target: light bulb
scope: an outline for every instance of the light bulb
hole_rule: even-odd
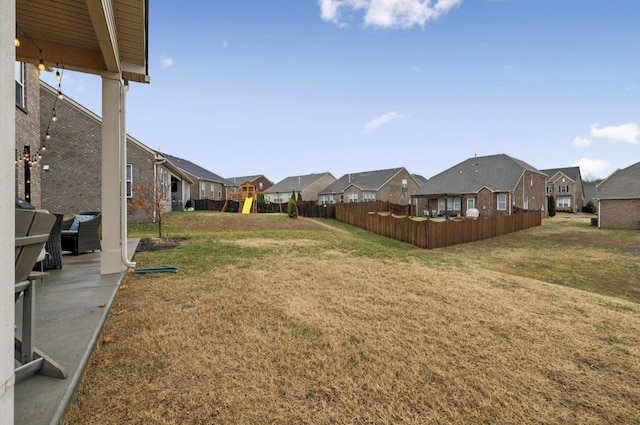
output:
[[[17,35],[14,39],[14,46],[16,47],[20,47],[20,41],[17,37]]]
[[[51,120],[54,122],[58,121],[57,120],[57,117],[55,109],[53,109],[52,114]]]
[[[64,97],[61,91],[58,91],[58,93],[57,97],[59,100],[63,100]]]
[[[45,136],[45,139],[48,140],[52,137],[50,135],[48,131]]]
[[[43,152],[46,151],[46,146],[43,144],[41,148],[42,153]]]
[[[60,81],[61,79],[61,75],[59,71],[60,70],[56,70],[56,72],[55,77],[57,81]]]
[[[41,73],[42,72],[45,70],[45,65],[43,59],[41,59],[38,65],[38,69]]]

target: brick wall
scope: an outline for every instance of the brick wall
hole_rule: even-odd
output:
[[[101,135],[102,125],[99,118],[65,99],[56,101],[56,114],[58,119],[49,130],[51,137],[40,165],[49,165],[49,171],[42,171],[42,206],[52,212],[70,214],[86,211],[102,211],[101,193]],[[154,155],[134,142],[127,141],[127,162],[132,164],[132,180],[135,192],[135,185],[148,184],[153,183],[154,173]],[[43,135],[57,95],[44,87],[40,91],[40,113],[43,118],[40,124],[40,131]],[[149,221],[143,213],[128,207],[128,221],[136,223]]]
[[[24,109],[16,106],[15,110],[16,126],[16,157],[21,158],[24,147],[29,146],[32,157],[37,155],[41,140],[40,125],[40,118],[41,114],[40,107],[39,74],[36,67],[30,64],[25,64],[25,105]],[[42,164],[41,162],[30,168],[30,199],[27,200],[37,208],[47,208],[42,206],[40,177]],[[26,198],[25,193],[25,169],[23,161],[19,161],[15,166],[15,192],[17,197]],[[45,115],[48,121],[51,114],[51,109]]]
[[[63,99],[56,102],[56,114],[58,119],[49,130],[51,137],[41,163],[49,166],[49,171],[42,171],[42,199],[43,207],[53,212],[68,214],[84,211],[101,211],[101,122]],[[41,88],[41,115],[46,118],[51,112],[56,96],[45,88]],[[44,134],[49,118],[41,120],[41,134]]]
[[[640,229],[640,199],[619,200],[601,199],[599,205],[599,224],[601,228],[622,229]]]
[[[142,148],[138,145],[132,142],[127,142],[127,163],[132,165],[132,193],[135,198],[136,194],[136,187],[155,184],[154,179],[154,156],[148,151]],[[135,209],[128,205],[127,214],[128,222],[135,223],[145,223],[150,221],[143,211]]]

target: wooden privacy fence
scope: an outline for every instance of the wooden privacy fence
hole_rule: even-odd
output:
[[[387,205],[372,205],[386,203],[355,203],[353,204],[336,204],[336,219],[378,234],[415,245],[422,248],[433,249],[490,238],[532,227],[541,225],[541,213],[537,211],[523,211],[517,214],[507,216],[483,217],[474,220],[470,219],[453,220],[445,219],[431,219],[390,213]]]

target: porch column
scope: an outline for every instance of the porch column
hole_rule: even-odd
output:
[[[14,424],[14,340],[15,310],[14,298],[15,262],[14,252],[15,248],[15,206],[14,202],[15,178],[15,87],[14,74],[15,48],[11,41],[14,37],[15,21],[15,0],[2,0],[0,6],[0,136],[0,179],[3,183],[0,187],[0,220],[3,224],[0,228],[0,354],[0,424]]]
[[[122,126],[120,113],[121,101],[121,89],[122,83],[119,76],[102,76],[102,209],[102,239],[101,274],[120,273],[122,269],[121,256],[122,252],[120,224],[120,181],[121,175],[120,152],[122,148],[121,131]]]

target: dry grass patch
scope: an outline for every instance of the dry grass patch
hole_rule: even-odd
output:
[[[93,356],[77,400],[68,417],[67,424],[102,423],[207,424],[454,423],[637,423],[640,419],[640,327],[635,303],[479,267],[469,261],[459,270],[450,263],[434,262],[411,247],[361,233],[282,229],[266,237],[259,228],[259,250],[252,246],[238,217],[237,244],[228,239],[229,223],[220,233],[225,237],[199,238],[200,249],[187,252],[203,261],[210,251],[229,249],[260,254],[249,267],[241,263],[221,263],[212,267],[188,268],[177,275],[128,275],[112,309],[100,343]],[[143,254],[137,261],[151,265],[168,252]],[[385,261],[365,257],[374,248],[385,253]],[[178,260],[187,246],[181,246],[172,255]],[[272,218],[262,218],[262,226],[270,227]],[[261,252],[265,244],[271,246],[268,255]],[[289,249],[280,250],[283,239]]]

